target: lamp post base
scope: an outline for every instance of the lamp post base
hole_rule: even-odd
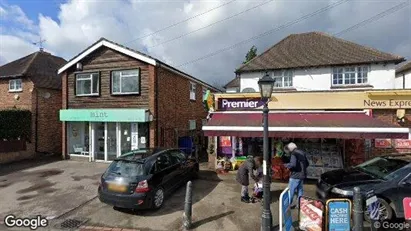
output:
[[[272,227],[272,216],[270,211],[264,211],[263,209],[262,216],[261,231],[271,231]]]

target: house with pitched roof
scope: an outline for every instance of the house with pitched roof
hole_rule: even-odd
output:
[[[399,66],[396,70],[396,88],[409,89],[411,88],[411,61]]]
[[[360,89],[366,90],[375,89],[393,89],[396,87],[395,80],[395,65],[402,62],[406,59],[400,56],[384,52],[368,47],[364,46],[320,32],[310,32],[299,34],[291,34],[253,59],[237,68],[236,74],[240,79],[239,90],[240,92],[253,90],[258,91],[258,79],[267,73],[273,77],[276,81],[275,86],[275,91],[310,91]]]
[[[65,65],[60,68],[58,72],[62,74],[63,86],[63,107],[60,113],[63,128],[63,157],[80,159],[88,161],[111,161],[122,154],[141,148],[191,146],[193,139],[197,146],[205,140],[201,131],[201,127],[207,116],[203,103],[203,97],[209,92],[215,92],[220,90],[199,79],[148,55],[109,40],[101,38],[74,57]]]
[[[61,79],[57,73],[58,68],[66,63],[64,59],[41,50],[0,66],[0,110],[15,109],[27,110],[31,112],[31,137],[27,140],[23,140],[10,142],[2,140],[2,144],[0,150],[0,163],[3,163],[32,157],[37,153],[61,153],[61,125],[58,116],[62,101],[61,96]]]

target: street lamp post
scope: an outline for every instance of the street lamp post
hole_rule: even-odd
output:
[[[264,102],[263,113],[263,176],[263,203],[262,218],[261,231],[271,231],[272,225],[272,216],[270,208],[271,198],[271,192],[270,188],[271,184],[271,176],[270,172],[271,164],[271,159],[269,151],[268,128],[268,113],[269,111],[268,106],[268,102],[271,97],[275,80],[266,73],[258,82],[260,90],[261,97]]]

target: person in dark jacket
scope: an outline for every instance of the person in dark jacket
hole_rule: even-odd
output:
[[[247,158],[247,159],[239,168],[237,172],[236,178],[237,182],[241,184],[242,185],[241,192],[241,201],[247,203],[249,203],[250,199],[248,191],[249,191],[248,187],[250,183],[249,184],[249,180],[250,176],[256,183],[258,180],[258,176],[254,175],[254,170],[256,170],[262,165],[263,159],[261,156],[253,157],[251,156]]]
[[[302,196],[304,192],[303,187],[303,183],[307,176],[307,168],[309,165],[305,152],[301,150],[297,149],[297,144],[290,142],[285,148],[285,152],[291,153],[290,162],[283,165],[291,171],[289,182],[289,186],[290,204],[293,208],[297,206],[292,205],[293,199],[296,192],[298,193],[298,198]]]

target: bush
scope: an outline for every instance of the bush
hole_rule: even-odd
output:
[[[30,141],[31,133],[31,112],[27,110],[8,109],[6,110],[0,110],[0,139],[5,139],[9,140],[18,139],[22,139]]]

